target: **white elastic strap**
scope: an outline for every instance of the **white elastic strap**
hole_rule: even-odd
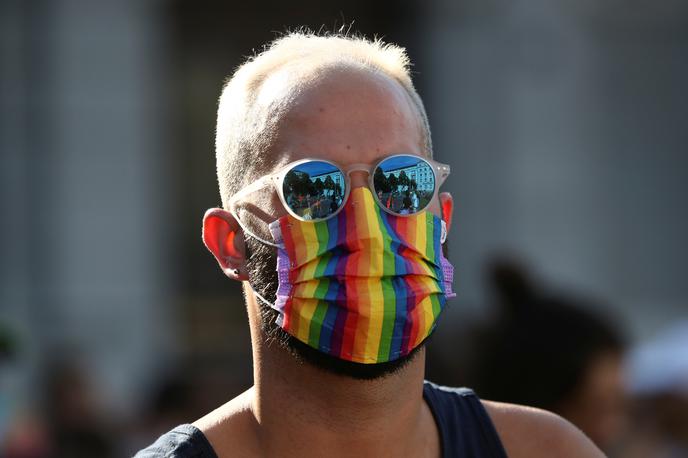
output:
[[[447,226],[445,221],[443,220],[441,220],[441,244],[444,244],[445,240],[446,242],[447,234]]]
[[[259,241],[267,245],[272,246],[278,248],[282,248],[283,246],[270,241],[264,239],[256,235],[245,225],[234,211],[230,208],[229,212],[232,214],[244,232]]]
[[[272,308],[274,308],[274,305],[271,303],[260,294],[251,287],[251,289],[256,296],[267,305],[271,307]]]
[[[251,288],[251,289],[255,295],[260,300],[268,306],[273,309],[278,311],[279,313],[276,320],[276,324],[281,327],[284,319],[283,312],[277,309],[274,304],[273,304],[266,299],[252,287]]]

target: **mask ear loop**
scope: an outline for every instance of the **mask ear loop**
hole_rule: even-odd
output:
[[[277,244],[259,237],[252,231],[248,227],[239,217],[234,208],[237,200],[246,195],[259,189],[273,178],[269,176],[261,179],[242,189],[232,196],[228,204],[228,210],[230,214],[232,214],[244,233],[265,244],[279,249],[284,247],[283,245]],[[270,302],[251,286],[249,281],[249,285],[255,296],[261,301],[270,307],[274,309],[275,305]],[[282,317],[280,314],[277,319],[277,324],[281,327]]]
[[[261,237],[257,236],[254,232],[250,230],[244,222],[243,223],[234,210],[230,209],[229,211],[234,217],[238,223],[242,230],[244,232],[255,239],[266,245],[278,248],[284,248],[284,245],[275,243],[264,239]]]
[[[256,297],[265,304],[271,308],[276,310],[279,312],[276,308],[274,304],[270,302],[259,293],[251,286],[251,289]],[[281,313],[280,313],[277,318],[276,323],[280,326],[282,325],[283,317]]]

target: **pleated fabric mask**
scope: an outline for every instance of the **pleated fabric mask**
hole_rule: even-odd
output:
[[[279,283],[276,302],[269,305],[279,312],[277,324],[300,341],[322,352],[347,361],[370,364],[392,361],[408,354],[432,333],[448,298],[456,296],[452,290],[453,268],[443,255],[441,246],[446,234],[444,222],[427,210],[404,217],[388,214],[379,207],[368,187],[353,188],[347,203],[340,213],[325,221],[300,221],[289,214],[272,223],[269,228],[277,246],[277,267]]]

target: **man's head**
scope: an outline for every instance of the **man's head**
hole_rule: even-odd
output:
[[[239,68],[223,89],[219,107],[216,144],[218,177],[224,210],[215,209],[208,212],[204,225],[204,240],[228,276],[250,282],[247,294],[254,290],[269,300],[274,300],[277,284],[275,249],[242,233],[234,217],[238,218],[255,234],[268,239],[267,225],[286,213],[273,188],[267,187],[243,199],[233,216],[227,212],[230,199],[238,190],[293,161],[306,157],[326,159],[345,166],[357,163],[371,164],[384,157],[399,152],[431,157],[430,133],[423,105],[410,80],[407,56],[402,48],[350,37],[292,34],[277,40],[263,52]],[[387,363],[365,365],[347,362],[322,354],[291,337],[274,323],[278,313],[261,302],[262,336],[285,345],[298,357],[335,372],[361,378],[373,378],[395,370],[414,355]],[[440,217],[443,206],[446,220],[451,217],[451,198],[445,193],[427,209]],[[368,178],[364,172],[352,172],[351,187],[367,186]]]
[[[401,89],[415,110],[414,119],[420,124],[418,129],[422,139],[421,151],[425,154],[432,156],[431,135],[424,106],[411,81],[409,70],[409,60],[403,48],[376,41],[340,36],[321,36],[293,33],[276,40],[262,53],[240,66],[224,86],[220,100],[216,136],[217,169],[222,201],[225,208],[231,195],[255,178],[275,168],[272,153],[278,153],[278,136],[281,130],[280,124],[285,115],[293,108],[298,96],[310,90],[321,79],[322,73],[348,70],[395,82],[396,90]]]

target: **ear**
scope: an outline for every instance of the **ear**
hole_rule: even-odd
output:
[[[248,280],[247,272],[245,263],[246,259],[243,235],[240,226],[232,214],[225,210],[218,208],[214,208],[206,211],[203,220],[202,238],[205,245],[208,249],[215,257],[224,273],[230,278],[241,281]]]
[[[451,228],[454,208],[453,199],[450,193],[446,192],[442,192],[439,196],[441,208],[442,218],[445,222],[447,227],[447,232],[449,232]]]

